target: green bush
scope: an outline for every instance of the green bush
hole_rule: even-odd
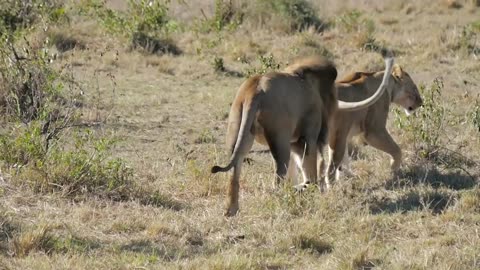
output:
[[[421,158],[433,158],[439,150],[441,146],[441,139],[444,133],[444,129],[448,121],[447,116],[451,114],[450,110],[445,105],[440,103],[442,92],[444,85],[442,80],[437,78],[433,82],[429,87],[422,85],[420,87],[420,93],[423,99],[423,107],[419,109],[415,112],[415,117],[407,117],[403,112],[398,109],[394,109],[395,116],[395,123],[397,127],[404,131],[408,138],[414,143],[415,151]]]

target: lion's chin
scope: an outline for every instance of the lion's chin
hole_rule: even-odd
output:
[[[413,114],[413,110],[404,109],[405,112],[407,116],[409,116]]]

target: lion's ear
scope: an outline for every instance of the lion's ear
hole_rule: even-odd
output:
[[[304,76],[304,74],[303,70],[298,70],[293,73],[293,74],[301,78],[305,77]]]
[[[295,75],[303,79],[304,79],[305,75],[305,69],[303,68],[299,68],[301,69],[297,69],[292,73]]]
[[[397,64],[394,64],[393,68],[392,69],[392,74],[394,77],[394,78],[398,79],[402,79],[403,75],[403,70],[401,66]]]

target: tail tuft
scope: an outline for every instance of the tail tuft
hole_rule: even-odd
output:
[[[211,173],[215,174],[216,173],[222,171],[222,167],[218,166],[213,166],[211,169]]]
[[[394,56],[394,55],[393,51],[387,48],[382,48],[380,52],[380,54],[381,54],[383,58],[393,58]]]

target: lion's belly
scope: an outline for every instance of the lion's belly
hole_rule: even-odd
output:
[[[261,133],[255,133],[255,141],[263,145],[268,145],[268,143],[265,137],[263,132]],[[299,138],[300,137],[294,134],[291,138],[290,141],[291,143],[296,142],[297,142]]]
[[[257,142],[263,145],[268,145],[268,142],[265,136],[265,134],[263,126],[259,123],[257,119],[254,123],[251,131],[254,136],[256,142]],[[300,132],[298,128],[294,130],[292,129],[297,125],[297,121],[288,121],[284,118],[283,117],[284,121],[282,121],[284,126],[282,127],[285,133],[286,132],[291,132],[290,135],[290,142],[295,142],[299,139],[300,135]]]

